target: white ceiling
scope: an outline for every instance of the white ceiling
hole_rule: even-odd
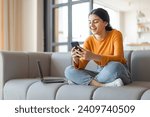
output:
[[[137,10],[148,9],[150,9],[150,0],[94,0],[94,2],[108,7],[111,8],[121,11]]]

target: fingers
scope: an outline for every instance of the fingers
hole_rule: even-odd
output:
[[[75,52],[75,48],[74,46],[71,50],[71,54],[74,50]]]
[[[78,45],[77,50],[74,46],[73,49],[72,47],[71,54],[73,58],[79,58],[77,59],[82,58],[86,60],[92,60],[93,59],[92,56],[93,58],[93,53],[90,51],[86,50],[83,48],[79,46]]]
[[[77,50],[76,49],[72,55],[72,57],[75,57],[80,58],[84,55],[79,51]]]
[[[79,58],[80,56],[80,54],[78,54],[78,50],[77,49],[76,50],[74,46],[71,50],[71,54],[72,58]]]
[[[80,58],[85,56],[86,52],[86,50],[79,46],[77,48],[73,47],[71,50],[71,56],[74,58]]]
[[[74,46],[71,50],[71,55],[74,55],[75,53],[75,48]]]
[[[80,51],[85,51],[85,49],[79,46],[78,47]]]

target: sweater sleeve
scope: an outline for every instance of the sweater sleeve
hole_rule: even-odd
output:
[[[74,61],[74,65],[76,69],[84,69],[86,66],[88,62],[88,61],[81,58],[79,60],[79,64],[76,64]]]
[[[99,65],[104,66],[109,62],[111,61],[115,61],[120,62],[124,64],[126,63],[126,59],[124,57],[111,55],[105,55],[107,56],[103,55],[102,54],[101,59],[98,63]],[[97,62],[96,61],[96,63],[97,63]]]

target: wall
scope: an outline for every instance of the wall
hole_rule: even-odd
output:
[[[120,30],[123,34],[123,37],[124,35],[123,31],[124,33],[124,21],[125,23],[124,18],[124,12],[120,12],[119,16],[121,17],[119,17],[120,21],[119,19]]]
[[[123,32],[125,35],[126,41],[129,42],[139,42],[137,43],[144,42],[150,42],[150,32],[146,33],[142,33],[141,36],[138,35],[137,30],[138,30],[137,27],[138,29],[137,24],[137,11],[128,11],[130,12],[125,12],[124,15],[124,28]],[[150,14],[148,9],[143,10],[145,9],[142,10],[142,11],[145,15],[145,18],[150,21]],[[146,24],[150,29],[150,22]]]
[[[125,41],[130,42],[137,42],[138,37],[137,30],[137,25],[136,16],[136,12],[135,11],[131,11],[129,12],[125,12],[124,15],[124,33],[123,31],[124,35]]]
[[[146,21],[142,21],[146,23],[144,25],[149,28],[149,31],[145,32],[146,33],[141,33],[141,34],[138,40],[140,42],[150,42],[150,11],[149,13],[150,9],[150,8],[146,8],[148,9],[143,9],[142,11],[145,15],[144,20]]]

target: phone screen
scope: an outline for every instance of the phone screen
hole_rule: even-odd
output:
[[[77,50],[79,45],[80,46],[78,42],[71,42],[72,49],[74,46]]]
[[[79,49],[77,50],[82,51],[80,46],[78,42],[71,42],[72,48],[75,47],[75,49]]]

